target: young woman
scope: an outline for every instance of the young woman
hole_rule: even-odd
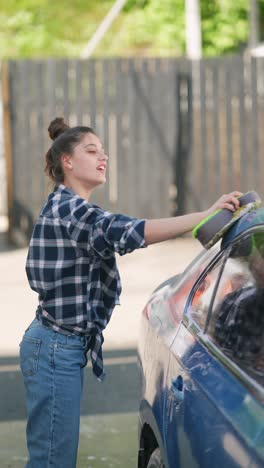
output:
[[[55,184],[55,188],[42,208],[31,237],[26,265],[26,271],[30,286],[39,296],[39,303],[34,320],[25,332],[20,347],[20,364],[24,379],[28,417],[27,428],[27,442],[29,454],[28,468],[75,468],[79,438],[80,406],[83,383],[83,370],[87,362],[87,352],[89,351],[95,376],[101,381],[104,375],[102,354],[103,332],[111,316],[114,307],[119,301],[121,286],[115,258],[116,252],[122,255],[147,245],[171,239],[190,230],[207,215],[219,208],[226,208],[233,210],[238,207],[237,197],[241,192],[234,192],[223,196],[207,211],[173,218],[148,220],[137,219],[119,214],[112,214],[90,203],[89,198],[94,189],[105,182],[108,160],[100,140],[91,128],[81,126],[69,128],[60,117],[50,123],[48,130],[53,143],[46,156],[46,172]]]

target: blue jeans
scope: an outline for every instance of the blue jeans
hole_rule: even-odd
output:
[[[49,329],[35,319],[25,332],[20,347],[20,365],[24,380],[28,420],[27,421],[27,442],[29,458],[26,468],[75,468],[76,464],[79,439],[80,415],[80,407],[83,387],[84,367],[87,362],[87,347],[89,338],[72,335],[68,336]]]

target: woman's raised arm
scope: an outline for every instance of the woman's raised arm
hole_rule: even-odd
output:
[[[207,211],[193,213],[181,216],[167,218],[146,220],[144,236],[146,245],[148,245],[172,239],[176,237],[192,230],[198,223],[218,209],[226,208],[234,212],[239,206],[239,202],[238,197],[243,193],[235,191],[228,194],[222,195]]]

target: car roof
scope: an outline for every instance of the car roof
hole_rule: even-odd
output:
[[[264,226],[264,208],[259,208],[246,214],[239,219],[227,232],[224,236],[222,241],[221,248],[225,248],[237,237],[242,233],[256,226]]]

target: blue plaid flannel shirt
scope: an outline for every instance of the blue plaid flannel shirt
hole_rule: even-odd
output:
[[[49,196],[41,211],[34,228],[29,247],[26,263],[26,271],[30,287],[39,294],[39,303],[36,314],[39,320],[46,326],[62,333],[87,336],[94,374],[101,381],[104,376],[102,351],[103,337],[102,332],[108,323],[115,305],[119,303],[121,288],[120,278],[116,263],[115,252],[121,255],[131,252],[135,249],[145,247],[144,234],[145,220],[136,219],[120,214],[113,214],[87,202],[61,183]]]

